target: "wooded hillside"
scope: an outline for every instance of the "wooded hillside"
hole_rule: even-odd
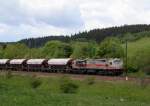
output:
[[[91,31],[80,32],[76,34],[69,36],[71,35],[51,36],[45,37],[33,38],[25,39],[18,41],[21,43],[23,43],[27,45],[28,47],[35,48],[43,46],[49,41],[54,40],[62,41],[62,42],[79,41],[86,41],[93,40],[99,43],[100,42],[106,38],[107,37],[114,36],[114,37],[118,36],[116,37],[121,37],[125,34],[128,33],[132,33],[130,34],[146,31],[150,31],[150,25],[146,25],[142,24],[143,25],[127,25],[116,27],[105,28],[99,29],[89,30]]]

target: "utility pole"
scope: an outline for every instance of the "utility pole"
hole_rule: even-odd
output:
[[[128,46],[127,42],[128,43],[126,38],[125,47],[126,45],[125,50],[126,48],[125,53],[126,51],[125,56],[126,59],[124,60],[126,61],[125,66],[126,75],[124,76],[126,76],[126,80],[128,80],[128,75],[127,77],[128,69],[128,65],[127,67],[128,60],[127,62],[128,50]]]

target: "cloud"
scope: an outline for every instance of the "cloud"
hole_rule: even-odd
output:
[[[0,24],[0,40],[1,42],[12,41],[17,41],[24,38],[39,37],[52,35],[58,36],[63,34],[66,35],[66,34],[68,35],[72,33],[73,32],[78,32],[78,29],[72,29],[72,30],[65,28],[57,28],[48,24],[42,23],[44,24],[39,23],[41,24],[38,24],[35,26],[27,24],[21,24],[18,26],[13,26],[2,24]]]
[[[76,3],[70,0],[68,3],[68,0],[36,0],[22,0],[20,3],[22,7],[26,13],[27,14],[31,17],[34,18],[35,21],[39,23],[42,22],[42,23],[44,22],[51,25],[58,27],[79,27],[83,25],[83,22],[78,5],[76,5]]]
[[[150,5],[149,7],[150,1],[148,0],[96,0],[89,2],[85,2],[88,0],[84,0],[82,4],[80,5],[82,17],[85,22],[85,28],[89,30],[89,29],[101,27],[106,27],[118,25],[131,24],[149,24],[150,22],[150,21],[148,18],[150,15]],[[89,14],[90,12],[90,16]]]
[[[12,0],[8,2],[8,1],[4,0],[0,0],[0,41],[15,41],[24,38],[43,36],[54,35],[58,35],[76,33],[83,30],[88,30],[96,28],[100,28],[119,25],[128,24],[149,24],[150,22],[149,18],[150,16],[150,5],[149,7],[150,1],[148,0]]]
[[[66,0],[60,0],[62,1],[56,0],[13,0],[9,2],[0,0],[1,7],[0,8],[0,14],[2,14],[0,17],[1,30],[0,31],[0,41],[15,41],[23,38],[32,37],[54,35],[70,34],[71,33],[77,32],[83,28],[84,24],[84,22],[81,16],[80,11],[78,5],[76,5],[76,2],[70,0],[70,3]]]
[[[45,23],[58,27],[79,27],[83,25],[83,21],[81,17],[80,11],[77,5],[71,4],[67,2],[65,1],[67,0],[62,0],[60,3],[59,0],[13,0],[9,2],[7,1],[3,1],[1,0],[0,3],[2,5],[0,8],[0,13],[2,14],[0,22],[7,23],[5,24],[18,25],[23,23],[26,24],[31,24],[33,25],[37,23]]]

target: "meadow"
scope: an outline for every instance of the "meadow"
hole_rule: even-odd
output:
[[[137,52],[145,53],[146,55],[146,53],[149,54],[150,52],[150,38],[149,37],[145,37],[143,38],[133,42],[129,42],[128,45],[128,56],[131,57],[133,57],[136,53],[137,55]],[[149,57],[146,58],[150,58],[150,54]]]
[[[150,56],[150,38],[148,37],[144,37],[142,38],[137,40],[133,42],[128,42],[127,54],[128,56],[128,67],[129,72],[138,72],[136,71],[141,72],[139,71],[144,72],[145,72],[149,73],[150,71],[149,72]],[[135,76],[138,76],[139,73],[129,73]],[[122,46],[125,50],[125,44],[124,44]]]
[[[14,75],[9,76],[4,74],[5,75],[0,75],[0,106],[150,106],[150,85],[142,86],[140,85],[142,84],[136,81],[135,82],[125,81],[110,81],[94,80],[93,78],[93,83],[89,84],[87,83],[88,79],[82,80],[73,80],[73,82],[77,84],[79,87],[76,93],[62,93],[60,89],[60,82],[63,78],[53,77],[43,77],[37,78],[41,81],[41,85],[34,89],[31,85],[32,79],[33,81],[33,76],[24,76]]]

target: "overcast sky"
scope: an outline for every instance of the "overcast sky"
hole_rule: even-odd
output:
[[[76,33],[80,31],[88,30],[96,28],[100,28],[114,26],[118,26],[126,24],[150,24],[150,0],[0,0],[0,42],[11,41],[16,41],[25,38],[44,36],[51,35],[68,35]]]

